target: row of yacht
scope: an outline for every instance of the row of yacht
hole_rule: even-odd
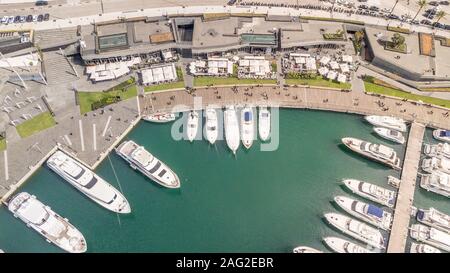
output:
[[[428,191],[430,191],[442,195],[446,197],[450,197],[450,144],[445,142],[441,142],[436,144],[424,144],[423,151],[426,157],[422,160],[421,167],[425,173],[420,174],[420,186]],[[445,141],[445,136],[440,136],[447,131],[441,130],[434,130],[433,135],[436,139]]]
[[[366,116],[365,119],[366,121],[375,126],[373,129],[376,134],[383,138],[396,143],[401,144],[405,144],[405,138],[402,134],[407,131],[407,127],[405,121],[399,118],[386,116]]]
[[[271,124],[271,114],[269,109],[263,106],[259,107],[258,116],[258,121],[254,115],[254,109],[250,106],[245,106],[240,112],[233,106],[227,106],[223,114],[223,121],[225,134],[225,138],[227,145],[231,151],[235,154],[239,147],[241,142],[247,150],[252,146],[254,139],[256,139],[255,126],[258,123],[257,131],[258,130],[259,137],[262,141],[266,141],[270,138]],[[208,106],[205,110],[205,132],[207,141],[212,145],[218,140],[219,134],[219,121],[217,109]],[[186,124],[186,134],[188,141],[193,142],[198,133],[201,122],[201,116],[198,111],[189,111]],[[145,116],[144,115],[143,119],[150,122],[161,123],[170,122],[175,120],[175,114],[171,113],[159,113]]]

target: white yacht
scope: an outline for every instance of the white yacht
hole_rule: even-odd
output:
[[[240,142],[239,125],[237,115],[234,106],[229,106],[224,112],[224,118],[225,136],[228,147],[232,150],[233,154],[236,154],[237,149],[239,148]]]
[[[391,225],[392,219],[392,214],[376,206],[359,201],[348,197],[342,196],[336,196],[334,199],[337,205],[345,211],[351,215],[363,221],[373,225],[384,230],[389,230]]]
[[[448,197],[450,197],[450,175],[440,172],[434,172],[434,173],[426,175],[421,175],[420,182],[420,186],[428,191],[429,191]]]
[[[361,181],[354,179],[345,179],[343,181],[345,186],[349,189],[354,193],[362,197],[372,201],[392,208],[395,203],[395,192],[373,184],[367,182]]]
[[[216,141],[218,137],[218,122],[217,111],[213,108],[207,108],[205,112],[206,118],[205,130],[207,139],[210,144],[214,144]]]
[[[446,143],[440,143],[438,144],[433,145],[431,144],[425,144],[424,147],[424,154],[430,157],[445,157],[450,159],[450,144]]]
[[[192,142],[194,139],[196,137],[199,125],[199,114],[195,111],[191,111],[188,116],[187,123],[187,136],[189,141]]]
[[[117,213],[131,213],[131,208],[126,198],[122,194],[122,193],[82,164],[61,151],[56,151],[47,161],[47,166],[78,190],[95,202],[107,209]]]
[[[387,180],[388,184],[397,189],[399,189],[401,181],[400,179],[390,175],[387,178]]]
[[[438,129],[433,131],[433,137],[438,140],[450,143],[450,130],[444,130]]]
[[[434,157],[430,158],[427,158],[422,161],[422,169],[426,172],[431,173],[437,171],[444,172],[442,173],[450,174],[450,159],[443,157]]]
[[[375,126],[383,127],[395,130],[402,132],[406,132],[407,128],[405,121],[403,119],[389,116],[379,116],[373,115],[371,116],[367,116],[365,117],[366,121],[370,123]]]
[[[342,143],[347,146],[351,150],[364,156],[391,167],[397,170],[401,170],[400,164],[401,164],[396,152],[392,148],[379,144],[375,144],[355,138],[346,137],[342,139]]]
[[[87,245],[85,239],[81,232],[74,227],[67,219],[62,217],[53,211],[50,207],[45,205],[35,198],[37,197],[26,192],[21,192],[11,198],[8,205],[8,209],[13,213],[14,217],[21,219],[29,227],[30,227],[46,238],[47,241],[54,244],[64,250],[71,253],[82,253],[87,251]]]
[[[326,237],[323,239],[327,246],[331,248],[334,251],[338,253],[375,253],[375,252],[356,244],[341,238],[337,237]]]
[[[293,249],[293,253],[323,253],[322,251],[306,246],[299,246]]]
[[[410,249],[410,253],[440,253],[442,252],[438,249],[429,245],[425,244],[420,244],[412,242],[411,245]]]
[[[382,137],[383,138],[392,141],[396,143],[403,144],[405,143],[405,138],[401,132],[394,130],[386,128],[380,127],[374,127],[373,129],[375,133]]]
[[[445,251],[450,252],[450,234],[437,229],[420,224],[413,224],[410,229],[410,236],[417,241],[425,243]]]
[[[6,253],[1,249],[0,249],[0,253]]]
[[[427,210],[419,209],[417,213],[416,217],[418,221],[424,224],[435,228],[440,229],[446,232],[450,232],[450,216],[431,207]]]
[[[326,220],[332,225],[344,233],[358,240],[368,244],[376,248],[381,249],[385,249],[385,241],[380,231],[364,223],[343,215],[335,213],[326,213],[325,216]]]
[[[166,123],[174,121],[176,118],[175,114],[173,113],[156,113],[154,114],[146,115],[142,117],[142,119],[149,122],[158,123]]]
[[[180,188],[180,181],[177,175],[166,165],[157,158],[155,157],[142,146],[140,146],[132,140],[128,140],[119,145],[115,150],[118,155],[120,156],[130,164],[131,168],[136,169],[152,180],[156,182],[162,186],[169,188]]]
[[[251,107],[245,107],[241,112],[241,136],[242,142],[245,148],[249,149],[252,146],[254,138],[254,122],[253,111]]]
[[[271,114],[267,107],[260,107],[259,110],[258,126],[259,136],[262,141],[265,141],[269,139],[271,128]]]

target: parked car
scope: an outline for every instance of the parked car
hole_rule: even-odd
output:
[[[427,3],[430,5],[433,6],[437,6],[440,4],[436,1],[431,1]]]
[[[449,5],[450,2],[448,1],[440,1],[439,4],[442,5]]]
[[[14,19],[14,23],[16,23],[20,22],[21,18],[21,16],[16,16]]]
[[[8,16],[5,16],[1,18],[0,23],[4,24],[8,22]]]
[[[37,1],[36,1],[35,5],[37,6],[41,6],[48,5],[48,1],[39,0]]]
[[[50,16],[47,12],[45,15],[44,13],[44,18],[43,19],[44,21],[48,21]]]
[[[430,20],[424,19],[419,22],[422,24],[427,25],[431,25],[432,22]]]
[[[28,15],[26,18],[26,22],[32,22],[33,20],[33,16],[32,15]]]
[[[38,15],[33,15],[32,20],[33,22],[37,22]]]
[[[42,22],[44,18],[45,17],[41,14],[39,15],[38,16],[37,21],[40,22]]]
[[[15,19],[15,17],[14,16],[10,16],[8,22],[8,24],[14,23]]]
[[[26,16],[20,16],[20,20],[18,20],[22,23],[26,21]]]

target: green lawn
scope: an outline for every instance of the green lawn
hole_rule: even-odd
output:
[[[231,85],[262,84],[276,84],[276,80],[274,79],[239,79],[235,77],[211,77],[205,76],[203,77],[195,77],[194,80],[194,86],[220,85]]]
[[[340,83],[335,81],[331,81],[323,78],[321,77],[315,77],[317,78],[307,79],[286,79],[286,84],[293,85],[305,85],[322,87],[326,87],[344,89],[351,89],[351,84],[349,83]]]
[[[419,95],[414,94],[397,89],[384,86],[372,83],[368,81],[365,81],[365,88],[367,92],[376,93],[384,95],[392,96],[417,101],[421,100],[425,103],[428,103],[445,107],[450,109],[450,101],[442,99],[425,96]]]
[[[22,123],[15,127],[20,136],[23,138],[27,137],[44,130],[48,128],[52,127],[57,124],[56,123],[50,112],[45,112],[38,115],[33,118]]]
[[[163,90],[167,90],[180,88],[184,88],[185,86],[183,81],[179,81],[175,82],[163,84],[155,85],[145,87],[144,90],[146,92],[150,92]]]
[[[121,100],[125,100],[137,96],[137,89],[136,85],[132,85],[126,89],[124,86],[120,86],[121,89],[117,88],[117,87],[109,89],[109,91],[101,92],[77,92],[78,100],[80,106],[80,110],[81,114],[83,114],[91,111],[92,109],[91,107],[93,103],[109,97],[121,96]]]
[[[0,151],[2,151],[6,149],[6,140],[5,138],[1,138],[0,141]]]

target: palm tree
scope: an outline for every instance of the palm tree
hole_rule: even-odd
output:
[[[415,16],[414,15],[413,21],[415,20],[418,15],[422,10],[422,9],[428,5],[427,0],[420,0],[416,3],[419,5],[419,9]]]
[[[399,1],[400,0],[396,0],[395,3],[390,12],[390,16],[392,14],[395,8]]]
[[[444,11],[442,10],[438,11],[440,12],[437,12],[436,16],[437,20],[435,23],[437,23],[448,14]]]

